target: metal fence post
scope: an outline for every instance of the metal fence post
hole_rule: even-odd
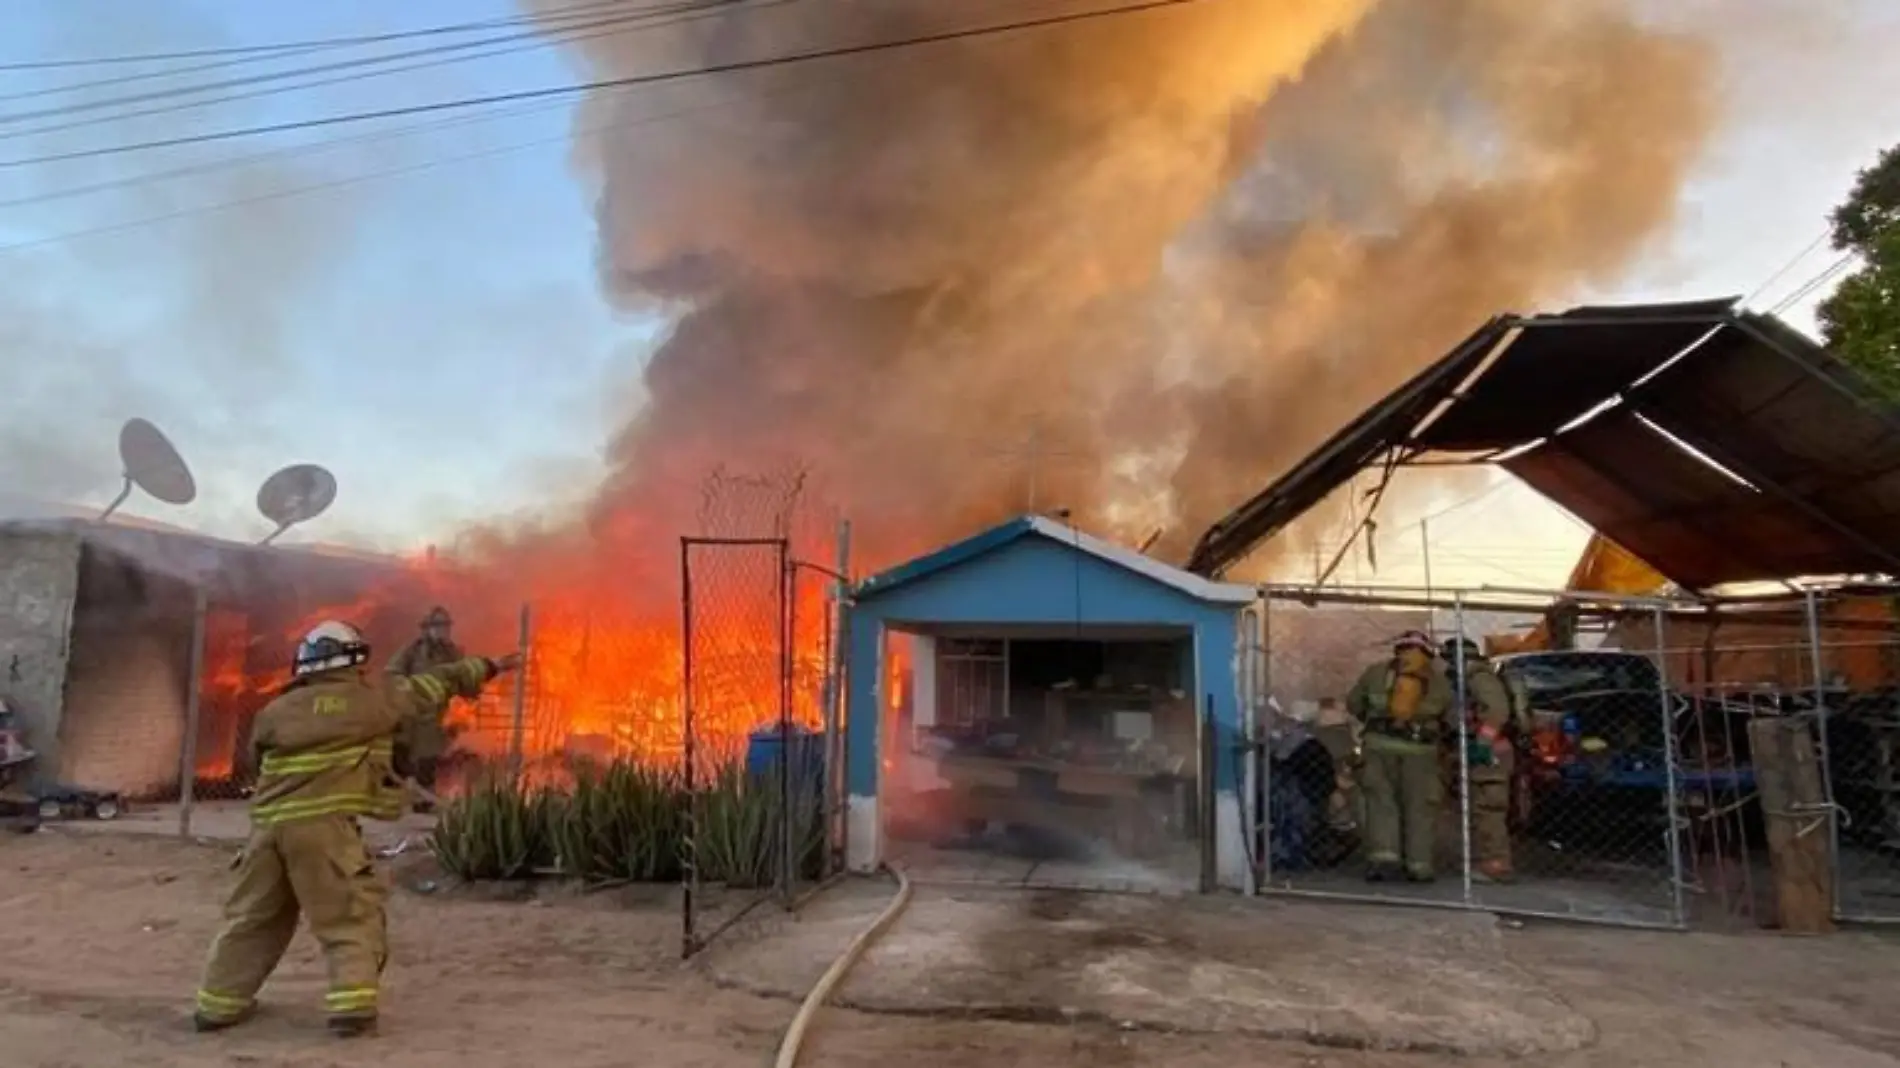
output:
[[[794,810],[795,793],[792,787],[792,678],[794,666],[793,649],[796,621],[796,578],[795,565],[789,556],[789,541],[778,544],[779,656],[778,770],[780,861],[777,881],[782,904],[788,911],[794,906],[797,858]]]
[[[843,808],[845,797],[840,780],[844,764],[843,701],[848,588],[850,524],[848,520],[841,520],[837,529],[835,574],[831,590],[831,615],[828,621],[823,699],[824,731],[824,750],[822,804],[826,849],[826,876],[843,869],[844,829]]]
[[[680,546],[682,693],[681,698],[682,730],[682,776],[685,805],[684,819],[685,831],[682,864],[682,959],[690,958],[697,949],[695,934],[695,893],[699,879],[697,854],[699,842],[694,709],[693,603],[691,576],[691,541],[682,536]]]
[[[201,721],[202,677],[204,668],[208,605],[207,593],[201,584],[195,587],[188,673],[184,731],[181,747],[179,774],[180,789],[179,836],[190,837],[195,796],[198,737]]]
[[[1829,711],[1826,700],[1825,664],[1819,617],[1818,600],[1814,590],[1805,590],[1806,630],[1813,670],[1813,695],[1821,779],[1825,802],[1827,806],[1828,842],[1828,862],[1834,871],[1830,883],[1830,906],[1832,917],[1837,920],[1842,919],[1842,870],[1839,835],[1840,815],[1832,774],[1832,763],[1829,742]]]
[[[1652,609],[1657,654],[1659,699],[1665,752],[1665,764],[1667,847],[1670,866],[1672,923],[1678,927],[1686,927],[1687,921],[1684,893],[1685,887],[1684,859],[1682,855],[1682,838],[1684,827],[1680,814],[1680,790],[1678,774],[1679,751],[1676,737],[1674,696],[1668,682],[1666,630],[1666,613],[1660,605]]]
[[[528,680],[531,633],[531,609],[529,603],[523,602],[519,611],[517,651],[521,659],[514,681],[510,749],[511,776],[518,781],[524,769],[525,751],[525,697]]]
[[[1273,787],[1272,768],[1272,751],[1270,744],[1261,749],[1258,759],[1259,777],[1258,794],[1248,798],[1248,805],[1257,809],[1255,840],[1260,875],[1256,882],[1256,891],[1270,885],[1272,874],[1272,848],[1271,800]],[[1271,701],[1273,693],[1272,642],[1273,634],[1271,622],[1274,599],[1263,595],[1261,601],[1260,646],[1260,684],[1263,700]]]
[[[1461,852],[1461,900],[1469,907],[1474,901],[1472,870],[1471,797],[1466,678],[1464,593],[1458,592],[1453,599],[1454,621],[1453,627],[1455,676],[1453,709],[1458,731]]]

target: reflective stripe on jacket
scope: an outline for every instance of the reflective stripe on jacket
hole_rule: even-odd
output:
[[[475,697],[494,672],[489,660],[468,658],[407,677],[368,677],[357,671],[329,672],[299,680],[258,713],[252,735],[258,778],[250,810],[253,824],[260,827],[325,816],[344,815],[389,819],[399,815],[405,799],[392,777],[394,734],[412,717],[439,715],[453,696]]]

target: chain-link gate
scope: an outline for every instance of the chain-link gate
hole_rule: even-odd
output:
[[[727,926],[771,896],[789,897],[796,842],[791,810],[797,795],[793,747],[788,745],[793,712],[793,619],[789,586],[792,570],[788,538],[681,538],[683,789],[686,800],[686,831],[682,846],[682,954],[689,957]],[[710,912],[709,891],[720,891],[718,928],[700,930],[701,912]]]
[[[1826,822],[1832,859],[1832,892],[1835,917],[1850,922],[1900,924],[1900,619],[1900,587],[1884,587],[1827,597],[1811,591],[1804,598],[1806,692],[1797,702],[1817,725]],[[1802,811],[1797,833],[1818,822],[1812,811]]]
[[[1259,785],[1252,791],[1256,880],[1265,891],[1464,908],[1635,926],[1680,927],[1685,922],[1680,741],[1682,698],[1665,685],[1654,646],[1538,647],[1517,637],[1546,623],[1541,609],[1459,595],[1284,588],[1267,590],[1263,619],[1265,692],[1253,750]],[[1645,618],[1662,627],[1661,603],[1631,599],[1590,605],[1598,620]],[[1537,651],[1504,652],[1519,643]]]

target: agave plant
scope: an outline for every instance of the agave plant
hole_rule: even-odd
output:
[[[621,759],[603,768],[586,765],[575,767],[573,783],[552,820],[551,830],[562,874],[591,883],[610,881],[667,881],[678,878],[681,848],[683,797],[672,772]]]
[[[553,848],[547,832],[550,812],[560,806],[560,799],[547,789],[524,786],[504,775],[483,774],[465,795],[450,802],[443,810],[431,839],[432,848],[444,868],[466,881],[522,879],[553,862]]]
[[[432,843],[444,867],[466,880],[518,879],[549,871],[590,884],[631,881],[660,882],[678,879],[689,857],[704,880],[745,888],[772,886],[791,846],[790,861],[799,879],[816,875],[825,840],[818,777],[794,771],[788,789],[779,771],[764,776],[750,775],[741,759],[724,760],[689,794],[675,771],[623,759],[604,765],[578,763],[571,768],[571,782],[562,788],[531,788],[506,775],[483,775],[466,795],[451,801],[443,811]]]

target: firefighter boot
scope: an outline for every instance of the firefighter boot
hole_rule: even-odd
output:
[[[229,1029],[245,1022],[251,1017],[253,1010],[247,1009],[233,1016],[214,1016],[201,1012],[194,1013],[192,1020],[193,1029],[198,1033],[213,1033]]]
[[[330,1017],[327,1025],[331,1034],[339,1038],[351,1038],[372,1036],[377,1030],[377,1018],[372,1015],[336,1015]]]

